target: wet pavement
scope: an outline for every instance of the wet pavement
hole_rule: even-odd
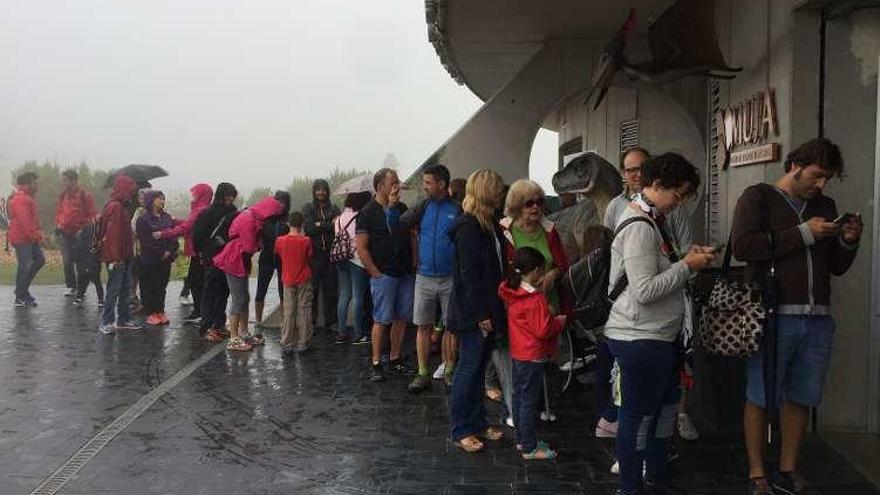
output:
[[[415,397],[406,393],[407,377],[391,377],[383,384],[371,384],[365,379],[370,346],[334,345],[328,332],[317,334],[311,352],[290,358],[281,357],[277,331],[267,331],[267,346],[243,355],[221,351],[155,402],[94,457],[59,493],[72,494],[122,493],[135,494],[257,493],[334,494],[450,494],[567,493],[613,494],[617,478],[609,473],[613,442],[592,438],[588,388],[579,384],[554,407],[560,421],[540,428],[539,435],[560,451],[560,457],[553,462],[527,463],[517,457],[510,438],[489,446],[483,454],[464,454],[447,442],[448,418],[445,388],[436,380],[431,391]],[[98,308],[67,308],[60,287],[36,287],[39,309],[12,309],[11,288],[0,292],[0,344],[0,495],[29,494],[84,444],[146,394],[211,349],[192,328],[179,324],[187,309],[177,305],[178,282],[169,287],[170,328],[120,332],[114,336],[97,336]],[[692,494],[745,494],[745,456],[737,439],[705,439],[694,443],[680,444],[675,483]],[[859,495],[880,493],[818,437],[807,440],[802,470],[816,493]],[[266,305],[272,307],[276,296],[271,293]],[[500,409],[492,404],[489,411],[500,416]]]

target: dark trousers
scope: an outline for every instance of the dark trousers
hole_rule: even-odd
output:
[[[336,320],[338,277],[334,266],[328,260],[315,260],[314,257],[311,264],[313,295],[314,300],[313,307],[313,322],[317,323],[318,319],[319,297],[322,305],[324,327],[329,328]]]
[[[226,322],[226,307],[229,294],[229,290],[225,273],[215,267],[207,267],[204,271],[204,283],[203,287],[201,311],[202,318],[201,331],[203,333],[210,329],[214,329],[221,330],[225,328]]]
[[[114,263],[112,270],[108,265],[107,295],[102,315],[102,323],[106,325],[112,325],[117,319],[121,323],[127,322],[131,320],[131,310],[129,304],[129,300],[131,280],[131,261]]]
[[[78,285],[77,281],[79,260],[77,255],[80,250],[78,246],[78,239],[76,233],[71,234],[62,232],[58,232],[58,239],[62,256],[62,260],[65,284],[68,289],[77,289]]]
[[[199,256],[191,256],[186,280],[189,290],[192,295],[193,303],[193,313],[197,315],[201,315],[201,311],[204,281],[204,269],[198,257]]]
[[[610,383],[614,360],[614,357],[611,352],[606,341],[600,340],[597,344],[597,359],[595,369],[595,382],[593,398],[594,400],[594,410],[599,418],[603,418],[607,421],[613,423],[617,421],[618,415],[618,410],[612,399],[612,387]]]
[[[91,259],[84,259],[80,260],[77,266],[77,299],[83,299],[90,284],[95,284],[96,292],[99,301],[104,301],[104,288],[102,282],[100,261],[98,260],[96,255],[90,253],[83,256]]]
[[[165,302],[167,285],[170,277],[171,263],[161,263],[159,264],[141,264],[142,269],[140,277],[140,285],[142,305],[146,314],[165,313]]]
[[[620,367],[621,406],[619,410],[616,449],[620,470],[620,487],[622,495],[642,493],[642,466],[644,461],[646,478],[653,481],[667,481],[670,475],[668,466],[667,447],[675,429],[680,395],[678,374],[680,359],[677,344],[651,340],[621,341],[608,339],[608,344]]]
[[[451,437],[453,441],[458,441],[468,436],[483,433],[489,425],[486,419],[486,410],[483,399],[485,392],[485,369],[491,358],[494,338],[491,333],[487,338],[477,328],[457,332],[459,347],[459,359],[455,369],[452,391],[450,395],[450,405]]]
[[[14,245],[17,262],[17,267],[15,283],[15,296],[17,300],[23,301],[34,300],[29,291],[30,286],[37,273],[45,264],[45,259],[43,251],[39,243],[31,243]]]
[[[537,448],[536,426],[539,406],[543,399],[543,385],[546,362],[538,362],[520,361],[512,359],[513,381],[513,410],[512,415],[515,426],[515,442],[522,446],[522,452],[532,452]]]
[[[279,298],[283,301],[284,289],[281,278],[281,271],[280,266],[276,268],[275,263],[265,261],[260,259],[258,266],[258,276],[256,292],[254,299],[255,302],[264,302],[272,279],[273,275],[277,274],[277,281]]]

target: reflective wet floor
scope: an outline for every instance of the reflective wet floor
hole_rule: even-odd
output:
[[[369,346],[336,345],[327,332],[317,334],[311,352],[287,359],[280,354],[277,331],[267,331],[267,345],[251,353],[229,354],[223,349],[163,395],[94,456],[58,493],[71,494],[197,494],[201,493],[310,494],[450,494],[567,493],[613,494],[617,478],[609,473],[613,443],[593,438],[590,426],[589,387],[577,383],[555,408],[559,421],[541,426],[538,434],[561,453],[553,462],[520,461],[509,438],[489,445],[486,452],[466,455],[447,442],[448,420],[446,392],[441,382],[436,380],[430,392],[416,396],[405,393],[408,378],[391,376],[381,385],[366,381]],[[179,323],[186,310],[177,304],[178,283],[171,283],[168,301],[172,326],[100,336],[96,332],[98,308],[68,308],[59,287],[38,287],[33,291],[41,305],[35,309],[12,309],[11,288],[0,293],[0,358],[0,495],[29,494],[92,438],[144,396],[213,348],[198,338],[196,330]],[[680,459],[675,462],[675,484],[693,494],[745,494],[745,456],[737,440],[707,439],[679,445]],[[805,447],[803,470],[815,493],[858,495],[880,493],[820,439],[812,436]],[[502,412],[491,404],[493,418]]]

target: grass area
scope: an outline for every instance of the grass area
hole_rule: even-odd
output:
[[[64,285],[64,279],[63,266],[59,261],[48,261],[37,275],[33,283],[35,285]],[[8,262],[0,263],[0,285],[14,285],[17,265],[14,261]],[[182,280],[187,274],[189,262],[188,258],[181,256],[177,260],[172,268],[171,277],[172,280]],[[106,283],[107,278],[105,270],[102,276],[102,280]]]

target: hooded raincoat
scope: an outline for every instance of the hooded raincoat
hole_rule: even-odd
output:
[[[132,199],[137,191],[137,187],[134,181],[126,176],[119,175],[114,181],[110,199],[103,208],[100,221],[102,234],[101,247],[101,261],[107,263],[123,262],[131,260],[133,256],[133,235],[127,205]]]
[[[150,189],[145,196],[145,211],[136,221],[136,232],[140,246],[140,253],[139,260],[142,266],[155,265],[163,263],[169,263],[173,260],[178,248],[178,241],[171,239],[155,239],[152,232],[165,230],[174,226],[174,220],[165,210],[158,214],[153,211],[153,204],[156,199],[165,195],[160,191]]]
[[[261,200],[246,210],[242,211],[232,222],[229,228],[229,240],[224,247],[213,259],[214,266],[226,273],[238,277],[247,277],[250,266],[245,260],[261,249],[261,240],[260,232],[266,219],[281,213],[283,209],[283,204],[273,197],[268,197]]]
[[[184,255],[188,257],[196,256],[196,253],[193,242],[193,228],[199,216],[211,205],[213,194],[213,190],[209,184],[200,183],[193,186],[190,190],[194,198],[191,203],[191,210],[189,215],[186,220],[169,229],[163,230],[161,234],[161,239],[173,239],[181,236],[185,236],[184,250]]]

